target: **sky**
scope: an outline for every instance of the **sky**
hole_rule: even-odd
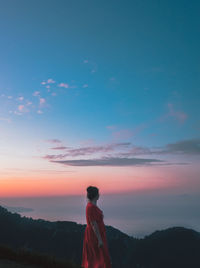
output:
[[[119,1],[65,0],[49,1],[1,0],[0,19],[0,149],[0,198],[32,198],[58,196],[85,196],[87,186],[93,185],[98,187],[105,203],[104,207],[108,209],[109,203],[106,196],[116,195],[115,200],[122,200],[118,196],[139,196],[138,207],[145,200],[163,200],[161,192],[170,200],[171,196],[190,196],[193,201],[191,206],[195,216],[196,210],[196,197],[200,192],[199,164],[200,156],[200,55],[199,51],[200,39],[199,1],[171,0],[166,1],[148,0]],[[130,206],[134,200],[125,203]],[[192,224],[197,225],[195,218]]]

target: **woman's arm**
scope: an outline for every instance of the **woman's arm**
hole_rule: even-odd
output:
[[[97,237],[99,244],[99,246],[103,246],[103,242],[101,237],[98,225],[96,221],[92,221],[91,224],[92,227]]]

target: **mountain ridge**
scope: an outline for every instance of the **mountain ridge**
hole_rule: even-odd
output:
[[[200,258],[198,254],[200,250],[200,233],[192,229],[177,226],[168,228],[164,230],[158,230],[142,238],[135,238],[111,226],[106,226],[106,230],[109,250],[111,257],[113,268],[136,268],[140,267],[147,268],[169,267],[173,268],[184,268],[191,264],[200,266]],[[35,251],[47,254],[66,260],[71,261],[77,265],[80,265],[81,261],[83,241],[84,231],[87,224],[81,224],[71,221],[49,221],[41,219],[34,219],[19,215],[18,213],[13,213],[0,205],[0,243],[8,245],[15,249],[22,248],[31,251]]]

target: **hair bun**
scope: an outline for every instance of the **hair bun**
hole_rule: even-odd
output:
[[[89,200],[91,200],[97,196],[99,192],[99,189],[97,187],[93,186],[88,186],[87,189],[87,196]]]

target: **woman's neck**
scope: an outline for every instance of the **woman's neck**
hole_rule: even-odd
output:
[[[90,200],[88,201],[97,206],[97,200]]]

